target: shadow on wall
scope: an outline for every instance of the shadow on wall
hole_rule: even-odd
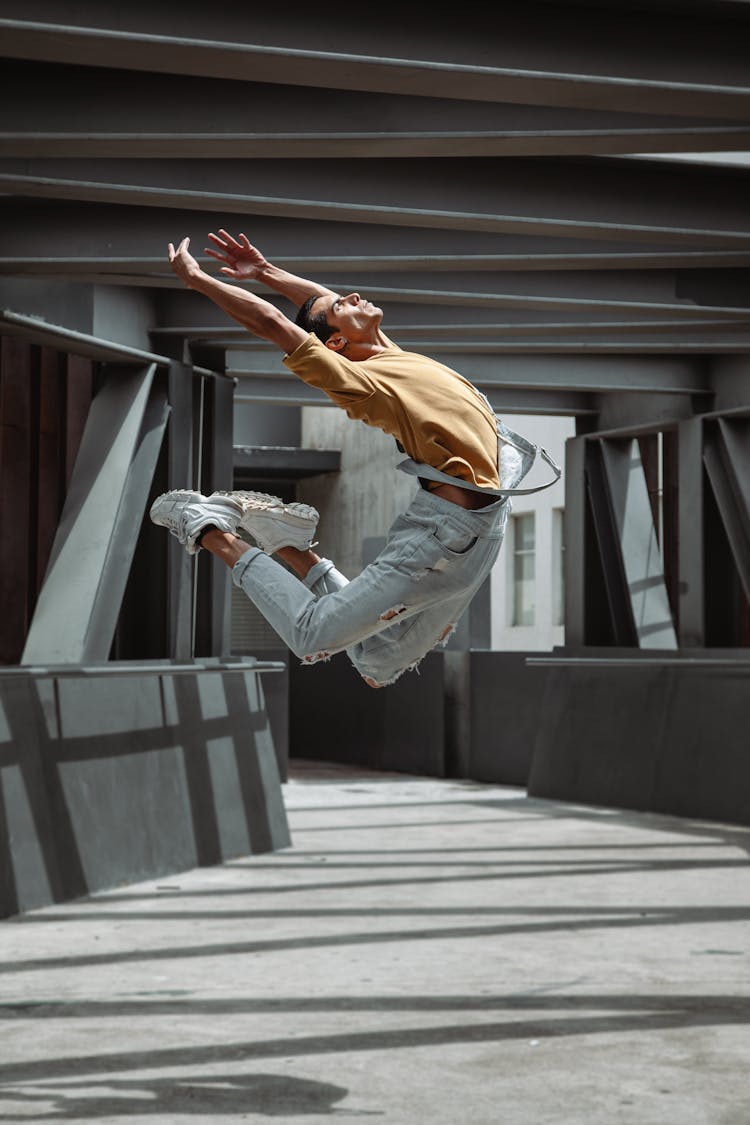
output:
[[[197,671],[174,675],[156,670],[142,675],[116,676],[0,674],[0,917],[118,885],[288,846],[289,838],[277,761],[266,712],[261,672]]]

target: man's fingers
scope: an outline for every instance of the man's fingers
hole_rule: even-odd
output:
[[[227,243],[235,249],[239,250],[242,248],[240,243],[235,240],[233,236],[228,233],[224,228],[220,228],[219,233],[225,241]]]
[[[168,254],[170,263],[174,263],[183,252],[187,254],[190,243],[190,238],[185,236],[179,244],[176,251],[173,243],[168,243]]]

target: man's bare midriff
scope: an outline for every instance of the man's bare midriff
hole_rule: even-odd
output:
[[[463,508],[475,510],[496,502],[497,497],[490,497],[474,491],[457,486],[445,484],[440,484],[430,490],[442,498]]]

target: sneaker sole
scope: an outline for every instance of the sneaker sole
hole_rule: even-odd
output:
[[[151,506],[149,513],[151,520],[159,526],[168,526],[163,524],[160,525],[154,518],[155,514],[158,514],[158,509],[160,505],[173,503],[176,501],[188,500],[192,502],[202,500],[203,496],[198,492],[188,489],[175,489],[162,494],[155,499]]]
[[[228,495],[243,507],[243,513],[268,511],[299,519],[303,525],[307,523],[313,523],[317,525],[319,518],[319,513],[314,507],[300,502],[293,502],[286,504],[278,498],[268,494],[249,491],[234,491]]]

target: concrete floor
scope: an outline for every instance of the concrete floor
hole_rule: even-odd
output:
[[[305,1121],[330,1117],[344,1125],[369,1119],[391,1125],[546,1125],[747,1125],[750,1120],[750,830],[527,799],[523,790],[294,763],[284,791],[294,843],[290,849],[128,887],[2,922],[0,932],[0,1117],[3,1121],[208,1122]]]

